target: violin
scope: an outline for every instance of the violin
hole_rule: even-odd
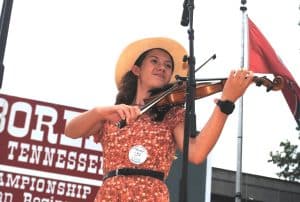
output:
[[[152,93],[156,94],[144,100],[146,104],[141,108],[141,113],[145,112],[149,109],[154,106],[161,107],[168,105],[180,105],[184,104],[185,100],[186,90],[186,82],[180,80],[176,82],[171,84],[169,84],[163,88],[157,89],[153,89]],[[195,88],[195,94],[194,98],[195,100],[203,98],[222,91],[225,84],[227,78],[218,78],[214,79],[198,79]],[[272,90],[276,91],[282,89],[284,84],[284,79],[280,76],[276,76],[272,81],[265,76],[262,77],[254,76],[252,81],[258,86],[265,86],[267,92]],[[126,125],[126,120],[122,120],[117,124],[119,128],[121,128]]]
[[[143,112],[144,109],[148,109],[148,104],[152,107],[154,102],[156,106],[171,105],[176,105],[183,104],[185,101],[186,86],[186,82],[180,82],[180,81],[172,85],[173,88],[169,88],[169,90],[144,100],[146,104],[141,110]],[[197,83],[196,82],[195,93],[195,100],[206,97],[211,95],[222,91],[225,84],[227,78],[221,78],[219,79],[202,79],[206,81]],[[254,76],[252,81],[258,86],[265,86],[267,92],[272,90],[276,91],[282,89],[284,84],[284,79],[280,76],[276,76],[272,81],[265,76],[262,77]]]

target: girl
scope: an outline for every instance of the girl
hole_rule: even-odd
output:
[[[67,124],[65,130],[66,135],[73,138],[85,137],[92,134],[97,142],[102,143],[104,162],[104,174],[103,183],[95,199],[96,202],[105,201],[146,201],[169,202],[169,193],[164,181],[167,177],[177,148],[183,150],[184,124],[185,110],[183,106],[166,107],[160,110],[156,107],[142,114],[139,108],[145,104],[144,100],[151,95],[151,89],[160,88],[174,81],[174,74],[186,75],[187,69],[182,60],[187,51],[177,42],[168,38],[147,38],[136,41],[125,48],[118,61],[116,69],[116,83],[119,91],[117,96],[115,105],[109,106],[98,106],[83,113],[76,117]],[[206,157],[216,143],[220,135],[227,118],[234,108],[234,103],[246,90],[253,78],[252,72],[243,70],[231,71],[231,72],[224,86],[220,99],[216,99],[216,106],[200,133],[194,138],[190,138],[188,158],[191,163],[200,164]],[[121,120],[126,120],[126,126],[120,129],[116,124]]]

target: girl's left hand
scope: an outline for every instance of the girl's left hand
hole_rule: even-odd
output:
[[[252,71],[244,70],[240,70],[234,71],[235,70],[231,71],[229,76],[224,86],[221,98],[221,100],[229,100],[233,102],[235,102],[239,97],[243,95],[248,87],[253,81],[253,76],[254,76]]]

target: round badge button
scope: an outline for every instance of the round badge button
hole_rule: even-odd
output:
[[[136,145],[132,147],[129,151],[129,158],[130,162],[134,163],[132,164],[136,164],[138,165],[144,163],[146,161],[148,154],[147,150],[144,146],[140,145]]]

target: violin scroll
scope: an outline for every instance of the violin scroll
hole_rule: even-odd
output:
[[[253,78],[253,82],[257,85],[255,86],[260,86],[262,85],[266,87],[267,88],[266,91],[268,92],[272,90],[277,91],[282,89],[284,85],[284,81],[283,77],[279,76],[275,76],[275,77],[272,81],[265,76],[261,77],[254,76]]]

